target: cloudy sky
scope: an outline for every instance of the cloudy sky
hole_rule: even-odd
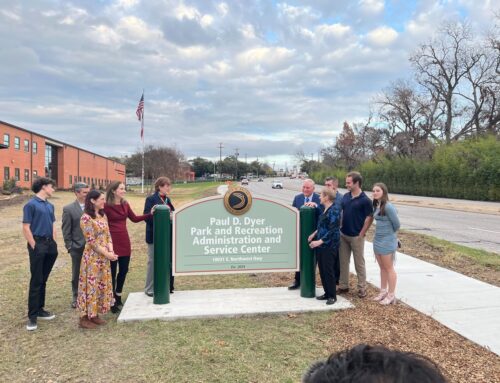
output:
[[[429,39],[445,20],[468,20],[478,32],[491,26],[495,2],[486,0],[350,0],[269,1],[263,0],[138,0],[12,1],[0,0],[0,120],[106,155],[122,155],[134,153],[140,146],[140,125],[134,113],[144,87],[145,93],[145,143],[174,145],[187,156],[219,157],[218,142],[224,143],[223,155],[232,154],[237,147],[241,158],[275,161],[277,166],[291,165],[298,149],[310,155],[331,142],[338,133],[343,121],[360,121],[367,117],[373,97],[393,80],[410,77],[408,57],[418,44]]]

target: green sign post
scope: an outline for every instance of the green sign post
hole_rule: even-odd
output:
[[[244,213],[232,214],[224,207],[224,197],[211,197],[194,202],[174,212],[173,247],[173,275],[189,275],[222,273],[285,272],[299,270],[299,212],[290,206],[261,198],[254,198],[249,209],[242,209],[246,197],[236,192],[234,201],[228,200],[237,209],[241,208]]]

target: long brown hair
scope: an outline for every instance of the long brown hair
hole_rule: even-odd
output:
[[[85,199],[84,213],[88,214],[90,216],[94,219],[96,219],[95,207],[91,200],[92,199],[96,200],[101,196],[102,192],[97,190],[90,190]],[[100,209],[98,212],[101,217],[105,214],[103,209]]]
[[[115,195],[114,193],[123,182],[119,181],[112,181],[108,186],[106,190],[106,203],[109,205],[113,205],[115,202]],[[127,203],[123,197],[121,200],[121,204]]]
[[[378,206],[380,209],[380,215],[383,216],[385,215],[385,207],[388,201],[389,201],[388,190],[387,186],[383,183],[376,183],[372,186],[375,187],[379,187],[382,191],[383,192],[382,196],[380,200],[373,199],[373,207],[374,211]],[[379,205],[380,202],[380,207]]]

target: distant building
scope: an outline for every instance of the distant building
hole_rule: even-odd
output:
[[[70,189],[75,182],[84,182],[96,188],[104,188],[111,182],[117,180],[125,182],[125,165],[100,155],[19,127],[0,120],[0,134],[3,139],[0,144],[0,173],[2,182],[15,177],[18,186],[26,188],[30,187],[35,177],[44,176],[54,179],[58,188],[65,189]]]
[[[181,162],[179,165],[179,169],[177,174],[176,177],[176,181],[194,181],[195,179],[195,174],[192,170],[192,169],[191,165],[187,162]]]

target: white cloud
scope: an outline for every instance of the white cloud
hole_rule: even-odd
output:
[[[426,0],[411,6],[399,1],[398,8],[411,10],[391,15],[381,0],[342,2],[327,0],[311,0],[304,2],[281,0],[277,3],[268,1],[147,0],[74,1],[73,5],[27,0],[20,5],[0,10],[0,62],[0,108],[3,120],[106,154],[132,153],[138,146],[138,125],[134,114],[142,89],[146,88],[146,143],[156,140],[176,144],[187,155],[218,156],[216,145],[222,140],[228,148],[238,147],[252,157],[281,160],[290,157],[301,144],[307,152],[314,152],[339,131],[344,120],[353,121],[367,115],[371,98],[395,79],[409,75],[408,56],[422,39],[428,36],[449,17],[459,17],[465,12],[474,24],[486,27],[493,22],[486,15],[493,10],[493,2],[465,0],[451,0],[446,3]],[[102,146],[93,142],[87,132],[98,132]],[[123,138],[118,145],[113,143],[117,131]],[[314,138],[304,138],[303,131],[313,132]]]
[[[252,67],[260,71],[264,67],[270,69],[276,69],[284,65],[288,65],[290,60],[295,54],[294,50],[291,50],[284,47],[256,47],[239,54],[236,59],[240,65],[244,67]]]
[[[122,40],[121,36],[117,33],[110,27],[106,25],[99,25],[91,27],[90,34],[91,38],[100,44],[108,45],[112,46],[116,46],[121,44]]]
[[[359,5],[362,11],[366,13],[376,14],[381,13],[384,9],[384,1],[382,0],[359,0]]]
[[[21,19],[21,17],[17,14],[14,12],[8,10],[2,9],[4,10],[0,10],[0,14],[4,16],[4,17],[13,21],[20,21]]]
[[[59,21],[60,24],[67,25],[72,25],[76,23],[77,22],[83,21],[88,15],[87,11],[85,9],[70,7],[66,15]]]
[[[216,8],[219,13],[221,17],[225,17],[228,13],[229,11],[229,7],[227,3],[222,2],[222,3],[217,4]]]
[[[193,7],[190,7],[183,4],[182,4],[175,8],[174,13],[175,17],[179,20],[181,20],[185,18],[190,20],[199,19],[201,18],[201,15],[197,8]]]
[[[341,24],[342,23],[337,23],[333,24],[326,24],[320,25],[316,28],[316,32],[321,36],[324,37],[328,37],[341,38],[343,37],[350,32],[351,32],[351,28],[349,26]]]
[[[391,44],[397,39],[398,35],[397,31],[392,28],[386,26],[382,26],[375,29],[371,31],[367,34],[367,39],[371,44],[379,46],[386,46]]]
[[[252,40],[256,38],[255,29],[253,25],[251,24],[244,24],[239,30],[245,39],[250,40]]]

